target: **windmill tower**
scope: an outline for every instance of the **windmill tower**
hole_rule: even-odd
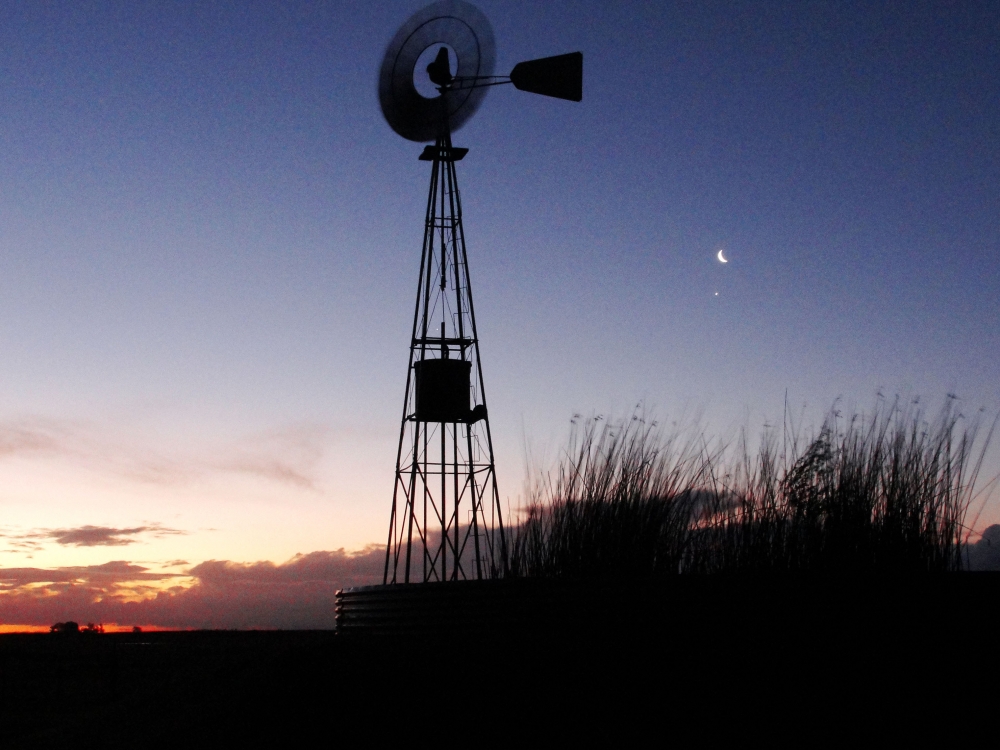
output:
[[[493,76],[494,42],[489,22],[475,6],[456,0],[447,0],[424,7],[403,24],[388,46],[380,72],[379,99],[387,122],[400,135],[415,142],[431,142],[418,157],[430,164],[431,171],[405,388],[383,583],[403,583],[492,578],[502,575],[507,566],[507,538],[500,501],[464,231],[456,165],[469,151],[453,146],[451,135],[475,113],[490,86],[511,82],[520,89],[580,102],[582,91],[582,55],[578,53],[519,63],[509,76]],[[425,73],[438,95],[423,96],[414,80]],[[417,67],[420,60],[431,60],[422,71]]]

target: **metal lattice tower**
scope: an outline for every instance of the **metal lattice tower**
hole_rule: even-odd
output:
[[[428,146],[420,158],[431,162],[431,174],[398,453],[384,579],[386,583],[492,578],[500,574],[507,566],[507,552],[484,385],[455,163],[465,156],[467,149],[453,147],[447,129],[434,146]]]
[[[396,133],[413,142],[435,141],[419,157],[432,165],[397,460],[384,574],[385,584],[490,578],[505,574],[508,564],[507,542],[500,505],[457,180],[456,165],[469,150],[452,146],[451,135],[473,115],[490,87],[508,83],[520,90],[572,101],[582,99],[582,56],[579,52],[517,63],[508,76],[493,76],[494,42],[489,22],[478,9],[463,0],[440,0],[415,13],[400,27],[388,45],[379,74],[379,101],[386,120]],[[438,94],[427,97],[415,88],[418,62],[426,52],[436,55],[425,71]]]

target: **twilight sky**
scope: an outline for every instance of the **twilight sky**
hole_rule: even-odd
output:
[[[279,599],[292,589],[369,580],[378,554],[343,554],[385,541],[429,166],[382,121],[375,91],[380,58],[395,29],[425,2],[178,2],[6,3],[0,6],[0,570],[0,625],[90,616],[179,625],[325,624],[333,612],[266,620],[236,613],[236,583],[269,581]],[[478,2],[494,25],[500,74],[520,60],[582,49],[585,57],[584,101],[578,105],[498,87],[454,141],[472,150],[458,168],[501,492],[515,508],[524,483],[526,451],[542,464],[555,456],[574,413],[629,414],[639,401],[662,420],[702,416],[707,434],[722,437],[781,421],[784,399],[813,426],[839,397],[846,410],[871,408],[877,393],[919,395],[933,412],[953,392],[966,413],[1000,411],[1000,7],[992,2]],[[991,505],[979,526],[1000,520],[1000,508]],[[1000,472],[995,450],[985,473]]]

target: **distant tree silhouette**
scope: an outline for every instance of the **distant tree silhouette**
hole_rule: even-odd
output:
[[[82,629],[82,632],[87,633],[104,633],[104,628],[102,623],[96,625],[93,623],[88,623],[86,627]]]
[[[50,626],[50,633],[69,634],[77,634],[80,632],[79,623],[72,621],[65,622],[60,622]]]

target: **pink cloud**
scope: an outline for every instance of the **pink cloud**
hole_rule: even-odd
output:
[[[188,532],[165,527],[158,523],[153,523],[135,527],[126,528],[86,525],[74,528],[56,529],[41,529],[19,534],[0,534],[0,538],[8,539],[9,551],[21,551],[34,552],[43,548],[43,541],[51,540],[61,545],[66,545],[90,547],[95,546],[126,546],[137,542],[142,535],[158,538],[171,535],[182,535]]]
[[[58,451],[60,446],[63,432],[58,425],[41,419],[27,422],[0,423],[0,456],[5,457],[11,455],[30,453],[49,453]]]
[[[317,482],[316,469],[334,436],[328,426],[312,424],[289,425],[284,428],[203,449],[197,452],[169,449],[151,443],[140,434],[123,435],[121,429],[113,425],[28,416],[17,419],[0,421],[0,461],[14,455],[44,461],[65,461],[102,473],[107,473],[145,484],[172,485],[187,483],[209,475],[223,473],[252,476],[306,490],[315,490]]]
[[[76,528],[51,530],[46,536],[63,545],[88,546],[122,546],[135,543],[137,535],[147,533],[156,537],[187,533],[179,530],[165,528],[156,524],[129,528],[122,528],[100,527],[88,525]]]
[[[352,554],[342,549],[301,554],[279,565],[272,562],[239,563],[209,560],[179,574],[154,573],[141,566],[122,561],[95,566],[49,570],[30,568],[0,569],[0,623],[46,625],[59,621],[137,623],[169,627],[212,628],[332,628],[335,620],[335,592],[342,587],[381,583],[384,563],[384,548],[375,544]],[[172,578],[178,578],[178,585],[162,588]],[[193,578],[193,586],[180,585]],[[135,602],[136,595],[147,597]]]

